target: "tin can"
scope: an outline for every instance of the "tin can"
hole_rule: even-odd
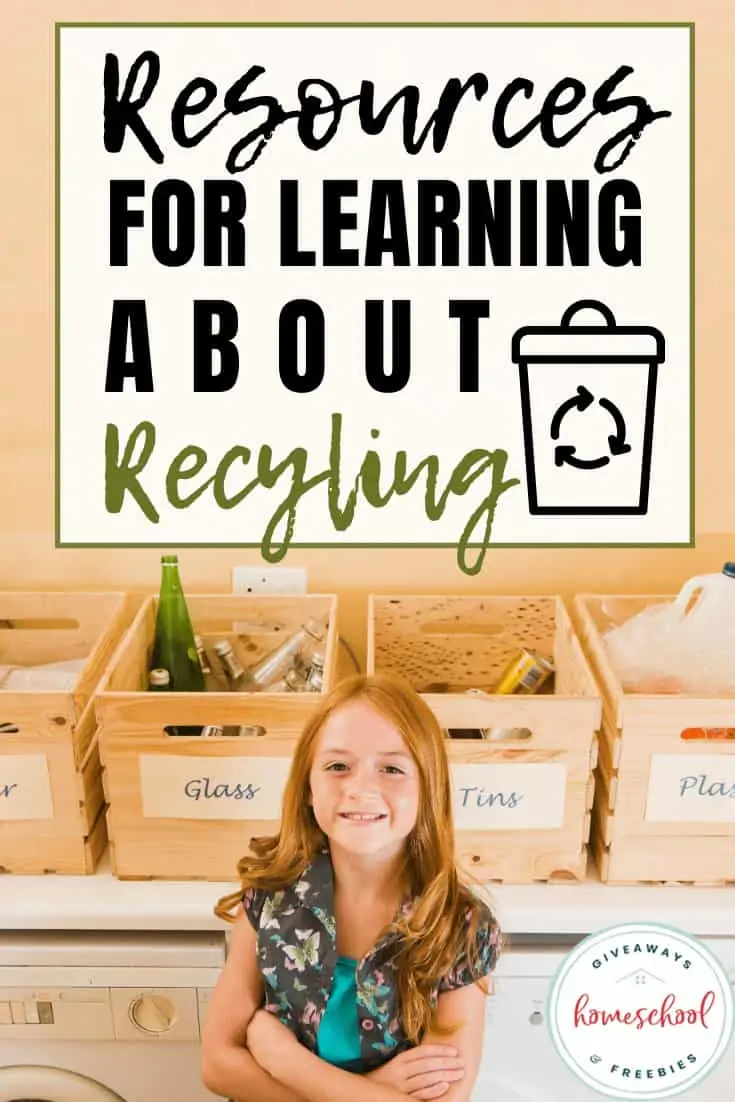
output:
[[[201,737],[221,737],[224,731],[223,727],[216,725],[207,725],[202,728]]]
[[[495,690],[496,694],[508,695],[513,694],[534,694],[545,683],[554,671],[554,665],[537,652],[524,648],[516,658],[508,665]]]
[[[197,634],[194,637],[195,645],[202,673],[206,675],[212,673],[211,667],[209,661],[201,636]]]
[[[231,725],[223,728],[222,735],[229,737],[261,737],[265,735],[266,731],[264,727],[259,725]]]

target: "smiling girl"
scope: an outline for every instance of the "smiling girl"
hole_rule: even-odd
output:
[[[215,1093],[243,1102],[396,1102],[406,1097],[464,1102],[470,1098],[481,1058],[488,976],[496,964],[501,933],[490,909],[460,880],[455,862],[449,769],[442,731],[429,707],[407,684],[391,676],[357,676],[339,683],[305,727],[296,747],[285,791],[279,835],[251,841],[253,853],[238,864],[243,889],[220,900],[215,913],[234,923],[228,957],[210,1003],[203,1032],[202,1068],[205,1085]]]

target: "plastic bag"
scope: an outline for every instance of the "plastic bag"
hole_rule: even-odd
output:
[[[25,667],[21,666],[0,667],[0,690],[10,692],[39,691],[71,691],[75,686],[87,659],[81,658]]]
[[[641,693],[697,693],[711,695],[723,695],[735,692],[735,657],[724,640],[703,637],[687,631],[686,617],[680,605],[675,602],[662,602],[648,606],[622,623],[611,627],[602,636],[608,659],[626,691]]]
[[[674,610],[670,604],[663,603],[648,606],[619,625],[612,627],[602,636],[609,662],[626,691],[675,693],[684,691],[679,677],[680,657],[676,654]]]

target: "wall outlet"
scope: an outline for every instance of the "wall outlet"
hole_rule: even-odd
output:
[[[236,566],[232,570],[232,589],[234,593],[249,594],[298,594],[305,593],[307,589],[307,570],[303,568],[254,566],[256,567]]]

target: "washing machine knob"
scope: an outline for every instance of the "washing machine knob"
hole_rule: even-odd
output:
[[[131,1003],[129,1010],[130,1018],[139,1029],[147,1033],[160,1034],[169,1030],[177,1020],[176,1007],[169,998],[159,994],[146,994],[140,996]]]
[[[533,1025],[538,1025],[543,1023],[544,1019],[543,1012],[536,1010],[530,1014],[529,1018],[529,1022]]]

